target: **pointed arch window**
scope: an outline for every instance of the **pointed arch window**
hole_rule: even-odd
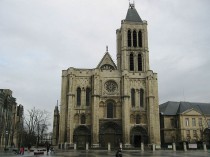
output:
[[[85,124],[86,122],[86,118],[84,114],[82,114],[81,117],[81,124]]]
[[[138,113],[136,116],[136,124],[140,124],[140,115]]]
[[[107,118],[113,118],[114,116],[114,106],[112,102],[108,102],[107,107]]]
[[[91,89],[90,88],[86,88],[86,106],[90,106],[91,102]]]
[[[130,71],[134,71],[134,57],[132,53],[130,55]]]
[[[128,44],[128,47],[131,47],[131,32],[132,31],[128,30],[127,34],[127,38],[128,42],[127,40]]]
[[[81,88],[79,86],[77,89],[77,106],[81,106]]]
[[[144,107],[144,90],[142,89],[140,89],[140,107]]]
[[[135,30],[133,32],[133,46],[136,47],[137,47],[137,34]]]
[[[141,47],[142,47],[142,32],[140,30],[138,33],[138,46]]]
[[[132,107],[135,107],[135,89],[131,89],[131,103]]]
[[[142,71],[142,55],[140,54],[138,54],[138,71]]]

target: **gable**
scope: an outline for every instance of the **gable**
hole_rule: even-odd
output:
[[[195,116],[203,115],[201,113],[196,110],[192,108],[193,109],[187,110],[186,111],[181,114],[183,115],[197,115]]]
[[[111,57],[107,51],[104,56],[98,65],[97,68],[103,70],[116,70],[117,68]]]

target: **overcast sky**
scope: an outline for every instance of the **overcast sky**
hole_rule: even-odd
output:
[[[22,104],[26,111],[34,107],[52,112],[58,100],[60,104],[61,86],[61,72],[71,67],[82,68],[94,68],[98,65],[106,50],[106,45],[108,45],[110,54],[116,63],[116,29],[120,28],[121,20],[125,19],[129,3],[128,0],[0,0],[0,89],[11,89],[18,104]],[[158,73],[159,89],[159,104],[163,103],[167,101],[177,101],[210,102],[210,0],[135,0],[135,6],[141,18],[148,22],[150,65],[151,70]]]

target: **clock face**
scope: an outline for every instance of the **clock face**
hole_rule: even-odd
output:
[[[115,81],[109,80],[111,81],[107,81],[105,84],[105,88],[107,92],[112,93],[116,91],[117,89],[117,83]]]

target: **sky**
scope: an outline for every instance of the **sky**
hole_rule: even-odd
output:
[[[121,24],[121,20],[125,19],[129,4],[129,0],[22,0],[0,0],[0,89],[11,89],[15,98],[17,103],[23,105],[26,112],[34,107],[43,110],[53,113],[56,103],[60,103],[61,89],[61,73],[70,67],[81,68],[95,68],[103,57],[108,45],[110,54],[116,64],[116,29],[120,28]],[[158,73],[159,99],[159,104],[169,101],[185,101],[210,103],[210,0],[135,0],[135,7],[142,19],[148,22],[150,69]]]

